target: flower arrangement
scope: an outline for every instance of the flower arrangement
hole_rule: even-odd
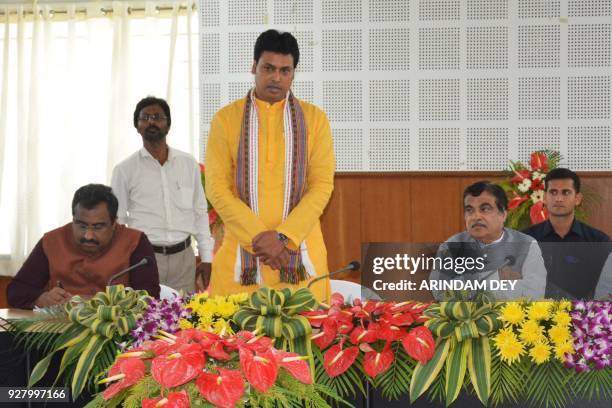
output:
[[[88,406],[116,407],[122,403],[126,406],[161,407],[165,408],[214,405],[223,408],[239,406],[273,406],[277,400],[299,405],[307,400],[312,407],[329,407],[318,392],[324,392],[314,384],[306,358],[293,353],[275,349],[271,339],[253,332],[242,331],[230,336],[223,336],[194,329],[179,330],[175,335],[160,331],[158,340],[145,342],[140,346],[118,356],[107,377],[99,382],[108,384],[107,388]],[[326,395],[335,398],[333,394],[325,391]]]
[[[593,370],[591,369],[601,370],[611,366],[610,355],[612,352],[611,303],[606,301],[575,301],[573,304],[573,310],[570,314],[573,328],[573,346],[575,349],[575,353],[565,355],[565,365],[569,368],[573,368],[578,372],[583,372]]]
[[[363,378],[378,388],[385,398],[394,399],[407,392],[413,368],[417,361],[428,361],[434,353],[434,340],[430,331],[422,325],[424,318],[422,313],[430,304],[415,302],[393,303],[353,300],[352,304],[346,304],[342,295],[337,293],[332,295],[330,305],[321,305],[324,309],[307,311],[302,313],[313,327],[313,349],[316,377],[318,381],[345,397],[347,392],[355,396],[355,391],[359,390],[364,394]]]
[[[546,151],[536,151],[531,154],[529,167],[520,162],[510,162],[510,171],[509,180],[500,183],[509,196],[509,203],[508,207],[509,211],[507,223],[510,228],[521,230],[526,228],[533,224],[542,222],[548,219],[548,212],[544,205],[544,179],[549,171],[557,167],[561,157],[558,152]]]
[[[185,305],[190,312],[190,316],[182,317],[178,324],[181,329],[196,328],[206,331],[218,334],[233,334],[235,327],[232,327],[233,318],[234,314],[238,311],[241,305],[245,304],[248,299],[248,294],[247,292],[225,296],[220,296],[210,297],[208,292],[203,292],[194,294]]]
[[[494,336],[494,344],[503,362],[510,365],[520,360],[521,356],[528,355],[533,364],[540,365],[551,360],[553,356],[562,363],[568,355],[574,354],[570,328],[571,318],[569,312],[572,303],[568,301],[553,302],[549,301],[537,301],[532,303],[508,302],[501,308],[500,319],[505,326]]]
[[[240,293],[235,295],[210,297],[207,291],[183,297],[177,297],[162,300],[150,299],[142,316],[138,321],[135,329],[130,333],[137,347],[152,339],[161,331],[172,334],[182,329],[197,328],[201,330],[219,334],[227,333],[232,335],[236,326],[232,327],[232,318],[239,308],[248,298],[248,293]]]
[[[392,303],[376,302],[361,302],[359,298],[354,300],[352,305],[345,305],[343,296],[336,292],[332,297],[331,306],[325,310],[312,311],[303,313],[317,332],[312,337],[314,344],[321,350],[325,350],[323,367],[330,378],[343,374],[355,361],[359,354],[363,351],[363,370],[368,377],[376,377],[390,368],[394,360],[394,355],[391,349],[392,342],[401,342],[406,352],[416,360],[426,362],[432,357],[434,350],[434,342],[431,332],[423,326],[409,328],[415,323],[420,323],[424,321],[422,314],[429,304],[414,302]],[[350,344],[347,348],[344,344]]]

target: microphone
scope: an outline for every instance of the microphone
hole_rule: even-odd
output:
[[[111,286],[112,281],[122,276],[135,269],[145,265],[151,262],[151,261],[150,257],[146,256],[137,263],[111,276],[109,280],[107,282],[107,286]]]
[[[352,261],[346,266],[342,268],[328,274],[317,277],[315,279],[311,280],[307,286],[307,288],[309,288],[316,282],[323,279],[333,276],[342,272],[348,271],[350,270],[354,271],[358,271],[359,270],[361,265],[358,261]]]

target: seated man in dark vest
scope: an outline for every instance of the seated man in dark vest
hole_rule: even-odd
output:
[[[10,307],[28,309],[35,307],[45,307],[66,302],[74,295],[91,296],[98,292],[103,291],[112,277],[133,265],[140,264],[128,273],[116,277],[111,284],[121,284],[137,289],[145,289],[151,296],[159,297],[159,277],[152,246],[144,233],[127,227],[116,222],[118,202],[110,187],[98,184],[90,184],[77,189],[72,202],[73,221],[43,235],[7,289],[7,297]]]

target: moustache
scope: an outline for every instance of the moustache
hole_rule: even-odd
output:
[[[159,132],[160,130],[157,126],[153,125],[152,125],[148,127],[147,126],[146,131],[149,131],[154,130]]]
[[[90,244],[99,245],[99,242],[95,240],[80,239],[79,242],[82,244]]]
[[[486,228],[486,225],[485,225],[481,223],[478,222],[473,224],[472,223],[471,228],[479,227],[482,227]]]

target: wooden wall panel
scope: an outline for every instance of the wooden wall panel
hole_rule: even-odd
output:
[[[438,178],[430,177],[412,178],[412,192],[413,200],[411,204],[411,211],[412,233],[409,240],[413,242],[430,242],[443,241],[449,236],[457,232],[461,225],[457,215],[460,211],[461,199],[458,178],[442,177]]]
[[[344,266],[350,261],[360,259],[361,229],[362,214],[361,209],[360,178],[336,178],[332,197],[321,219],[322,229],[327,249],[329,270],[334,271]]]
[[[412,223],[411,218],[411,205],[412,201],[411,186],[411,180],[407,178],[395,177],[386,179],[384,183],[377,177],[365,177],[361,183],[361,211],[363,215],[361,221],[362,238],[364,242],[389,242],[393,241],[404,242],[411,236]]]

